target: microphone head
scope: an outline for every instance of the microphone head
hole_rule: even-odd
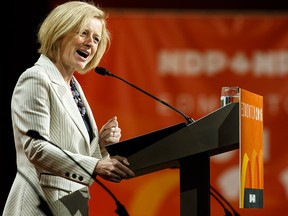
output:
[[[26,134],[32,138],[37,139],[43,139],[43,137],[39,134],[40,133],[34,130],[28,130]]]
[[[112,75],[111,72],[109,72],[106,68],[98,66],[95,68],[95,72],[99,74],[104,76],[107,75],[109,76]]]

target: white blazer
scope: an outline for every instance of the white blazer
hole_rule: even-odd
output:
[[[89,198],[88,188],[93,182],[91,175],[99,159],[109,156],[107,152],[101,152],[98,143],[98,130],[91,110],[80,86],[75,78],[76,86],[85,105],[92,129],[94,139],[90,140],[87,130],[70,90],[59,71],[51,61],[45,56],[41,55],[35,65],[21,74],[14,90],[11,103],[11,108],[13,124],[13,129],[17,160],[17,169],[21,171],[29,180],[27,180],[17,173],[6,202],[3,215],[12,216],[27,216],[42,215],[38,208],[39,198],[37,194],[31,185],[35,187],[40,195],[45,198],[54,212],[54,215],[69,215],[69,211],[63,214],[62,202],[58,202],[64,197],[80,189],[87,192],[82,197]],[[84,167],[89,173],[88,175],[81,167],[77,166],[73,160],[69,159],[65,153],[47,141],[34,139],[26,135],[27,130],[36,130],[46,139],[57,145]],[[77,204],[81,203],[77,198],[73,207],[77,209]],[[81,215],[80,211],[75,215]],[[78,208],[83,208],[83,204]]]

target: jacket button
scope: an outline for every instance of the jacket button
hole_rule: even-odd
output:
[[[78,176],[76,174],[72,174],[72,178],[76,179],[75,178]]]
[[[70,175],[69,171],[68,173],[67,171],[65,174],[66,177],[69,177]]]
[[[79,178],[80,181],[83,181],[83,177],[81,175]]]

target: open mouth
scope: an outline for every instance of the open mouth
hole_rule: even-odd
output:
[[[79,50],[77,50],[77,53],[82,57],[87,58],[89,55],[89,53]]]

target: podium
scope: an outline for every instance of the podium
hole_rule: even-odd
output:
[[[237,149],[239,148],[239,103],[231,103],[226,106],[222,107],[192,123],[192,124],[181,123],[162,129],[114,144],[107,145],[106,147],[110,155],[119,155],[127,157],[132,169],[135,173],[136,177],[168,168],[180,168],[180,216],[206,216],[210,215],[210,157],[218,154]]]

